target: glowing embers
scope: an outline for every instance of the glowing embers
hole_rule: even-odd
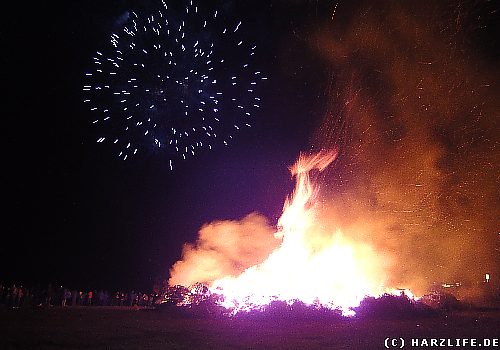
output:
[[[365,296],[380,294],[377,282],[370,274],[370,259],[374,259],[373,253],[367,247],[354,247],[343,240],[338,232],[327,246],[314,251],[300,240],[284,240],[283,244],[263,263],[248,269],[238,277],[228,277],[214,282],[211,289],[213,293],[221,294],[224,298],[222,305],[235,312],[243,310],[248,310],[266,305],[275,300],[287,301],[291,303],[295,300],[299,300],[309,305],[319,305],[333,309],[341,309],[344,314],[350,314],[350,308],[358,305]]]

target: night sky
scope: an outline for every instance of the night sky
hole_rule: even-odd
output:
[[[293,1],[211,1],[200,7],[218,8],[230,18],[241,20],[244,36],[257,44],[256,65],[269,79],[260,85],[261,108],[254,116],[251,128],[239,132],[230,146],[202,152],[185,161],[176,161],[172,172],[162,153],[147,148],[133,159],[121,160],[111,148],[97,143],[89,110],[83,103],[82,87],[94,53],[107,45],[109,36],[124,12],[138,8],[145,13],[160,6],[154,1],[88,1],[16,4],[2,24],[3,129],[7,135],[4,151],[6,174],[4,204],[7,210],[0,249],[0,282],[44,285],[51,282],[74,288],[149,289],[156,278],[168,278],[168,270],[180,256],[183,243],[195,240],[199,228],[205,223],[221,219],[239,219],[254,211],[261,213],[273,224],[280,215],[284,199],[294,186],[287,169],[301,152],[326,147],[341,146],[341,157],[329,189],[334,190],[344,183],[351,193],[363,193],[362,183],[371,166],[359,152],[371,147],[369,141],[355,148],[357,130],[368,120],[362,116],[370,110],[383,115],[402,97],[390,98],[392,87],[384,74],[389,65],[379,64],[389,56],[376,56],[381,42],[377,35],[391,33],[383,16],[394,12],[391,2]],[[475,137],[485,142],[470,150],[487,156],[491,168],[485,181],[494,199],[486,204],[498,213],[498,137],[492,139],[498,124],[498,42],[494,35],[498,19],[498,9],[489,1],[458,1],[415,9],[410,4],[398,6],[394,13],[415,13],[415,19],[406,16],[404,27],[414,27],[416,32],[442,19],[444,31],[436,33],[437,41],[454,47],[469,59],[455,58],[489,77],[490,92],[477,95],[470,103],[484,109],[485,120]],[[390,43],[414,39],[395,35],[386,39],[390,55],[417,63],[420,59],[409,55],[439,49],[432,43],[415,42],[415,52],[400,50]],[[446,125],[432,125],[433,132],[441,133],[440,144],[459,142],[461,146],[470,145],[469,138],[457,141]],[[355,113],[346,113],[344,108],[360,90],[372,98]],[[379,120],[387,127],[377,130],[383,135],[404,138],[404,119],[400,124]],[[447,91],[455,100],[466,94],[463,86],[457,85],[458,93]],[[498,220],[489,215],[487,228],[498,228]],[[481,242],[491,244],[499,241],[494,236]],[[430,88],[431,93],[442,94],[444,88]],[[353,50],[352,41],[367,43]],[[407,166],[394,160],[388,167]],[[444,73],[438,68],[434,72],[438,80]],[[372,45],[373,57],[363,48]],[[450,79],[457,79],[458,68]],[[353,172],[364,174],[359,179]],[[451,159],[441,156],[441,162]]]

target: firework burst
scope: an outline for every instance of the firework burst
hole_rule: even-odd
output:
[[[175,160],[189,158],[202,149],[211,149],[217,145],[228,145],[236,132],[244,127],[250,127],[253,115],[260,106],[261,99],[257,91],[260,81],[268,79],[258,70],[254,69],[253,58],[257,47],[243,38],[241,21],[232,22],[217,11],[204,11],[191,1],[173,7],[162,0],[161,8],[146,16],[133,12],[125,14],[123,28],[111,34],[110,44],[106,50],[97,51],[93,59],[93,68],[86,74],[84,87],[85,101],[93,115],[93,121],[99,132],[97,142],[115,145],[120,158],[126,160],[144,148],[165,151],[171,169]]]

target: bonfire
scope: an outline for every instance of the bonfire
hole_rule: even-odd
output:
[[[216,278],[200,281],[205,288],[200,288],[200,283],[196,283],[194,287],[177,287],[175,300],[178,305],[187,305],[210,299],[233,315],[245,311],[262,310],[273,302],[279,301],[291,305],[298,302],[315,307],[336,310],[347,316],[355,314],[355,310],[366,297],[378,297],[384,295],[405,295],[414,300],[413,294],[409,290],[386,287],[385,259],[366,243],[352,240],[345,236],[340,228],[327,225],[318,212],[319,198],[319,185],[312,181],[312,175],[322,172],[336,159],[337,151],[324,151],[309,155],[302,155],[289,170],[295,179],[295,188],[293,194],[285,200],[282,214],[277,223],[273,237],[277,242],[276,247],[261,262],[247,267],[241,273],[224,275]],[[189,255],[196,255],[198,251],[190,246]],[[203,270],[204,266],[195,266],[191,268]],[[171,272],[176,273],[176,264]]]

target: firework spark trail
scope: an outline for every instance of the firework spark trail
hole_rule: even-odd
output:
[[[146,16],[131,11],[122,30],[111,34],[109,48],[105,51],[97,51],[93,59],[93,69],[86,74],[86,82],[83,89],[86,96],[84,100],[95,117],[93,122],[101,133],[96,142],[113,144],[119,148],[119,157],[124,160],[137,153],[140,148],[152,146],[167,152],[171,169],[174,160],[187,158],[202,149],[212,149],[217,144],[228,145],[236,132],[242,128],[249,127],[255,111],[259,109],[261,99],[257,93],[259,82],[267,79],[260,71],[253,69],[252,59],[255,54],[256,46],[245,41],[241,32],[242,22],[228,23],[223,22],[217,10],[207,13],[190,1],[185,3],[184,8],[174,8],[162,0],[162,8]]]

